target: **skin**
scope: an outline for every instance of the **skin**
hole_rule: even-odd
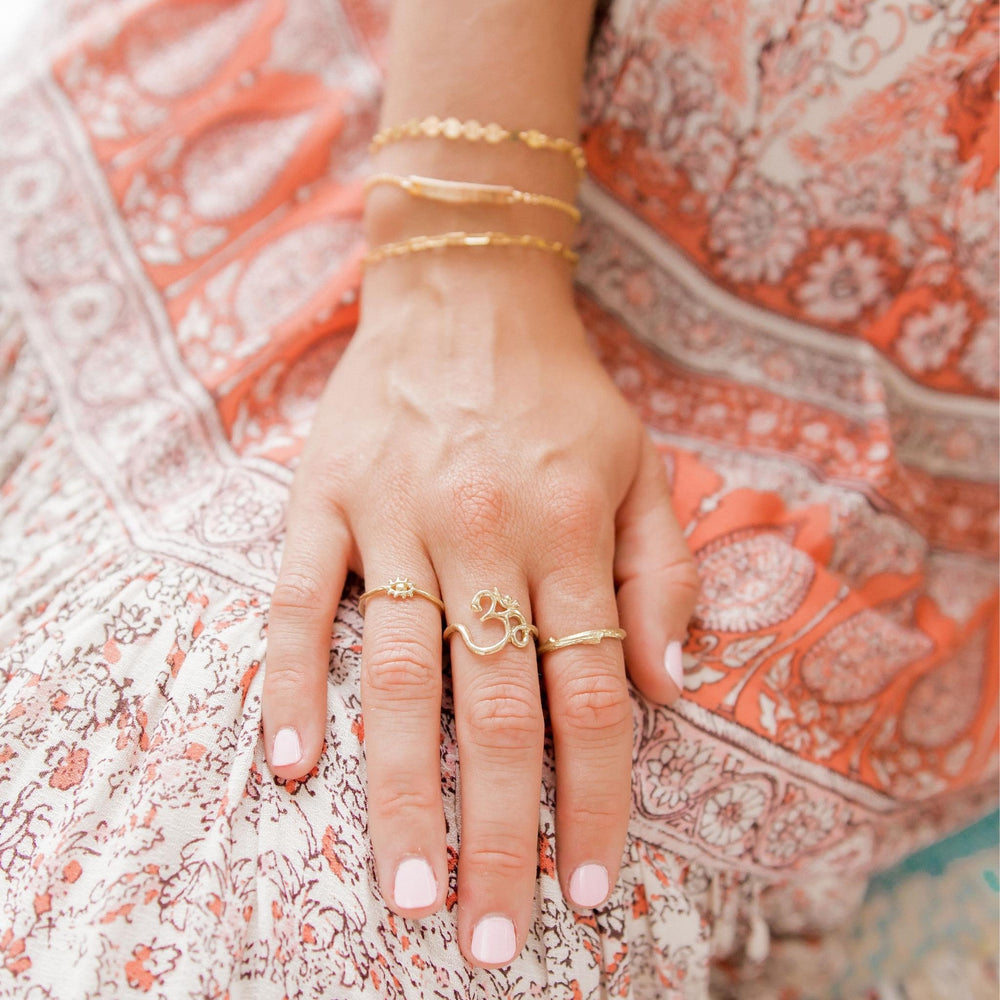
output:
[[[554,651],[537,662],[533,644],[478,658],[456,637],[449,639],[462,784],[458,906],[459,942],[469,964],[490,967],[472,954],[473,929],[482,916],[504,915],[513,921],[518,952],[528,936],[535,888],[544,727],[539,684],[545,684],[557,760],[556,867],[565,898],[577,866],[597,862],[616,882],[627,832],[631,784],[632,716],[626,677],[654,702],[669,703],[680,693],[663,666],[668,642],[683,640],[697,592],[697,574],[672,511],[664,468],[641,423],[589,350],[573,301],[571,268],[557,256],[526,248],[462,248],[393,259],[369,268],[364,276],[360,325],[325,389],[293,485],[282,564],[271,602],[263,699],[264,744],[274,773],[284,779],[305,775],[320,757],[327,720],[326,691],[331,626],[349,568],[374,588],[400,575],[443,599],[448,622],[464,622],[482,646],[496,641],[499,625],[480,622],[468,605],[476,591],[496,587],[515,598],[543,638],[621,624],[628,638]],[[458,18],[446,0],[396,0],[382,122],[436,114],[536,127],[549,134],[573,137],[591,5],[535,0],[474,0]],[[361,671],[371,836],[379,884],[389,908],[417,919],[443,906],[448,886],[445,826],[440,787],[441,614],[429,601],[381,598],[367,605]],[[577,178],[568,157],[519,146],[422,140],[395,143],[378,152],[377,170],[513,185],[573,200]],[[365,223],[370,246],[420,233],[497,230],[571,240],[572,223],[539,207],[468,207],[420,202],[395,189],[375,187],[367,202]],[[417,855],[429,861],[437,882],[437,899],[424,909],[404,909],[394,899],[394,875],[399,861]],[[303,756],[292,765],[273,766],[273,737],[288,725],[299,732]]]

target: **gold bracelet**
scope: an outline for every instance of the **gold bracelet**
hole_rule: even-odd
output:
[[[537,236],[525,234],[521,235],[493,232],[475,233],[452,232],[433,236],[422,235],[378,246],[364,256],[362,263],[366,265],[373,264],[388,258],[444,247],[521,246],[534,248],[558,254],[572,264],[578,262],[578,254],[561,242],[549,241]]]
[[[545,149],[568,154],[581,174],[586,171],[586,159],[583,149],[568,139],[550,137],[534,129],[514,132],[494,123],[483,125],[474,119],[463,122],[453,116],[442,120],[435,116],[430,116],[421,120],[411,119],[401,124],[382,128],[373,136],[369,151],[373,153],[386,144],[409,137],[442,137],[448,139],[465,139],[471,141],[485,141],[494,145],[507,140],[521,142],[533,149]]]
[[[567,202],[548,195],[521,191],[510,186],[457,181],[411,175],[405,177],[387,173],[380,173],[368,178],[363,186],[365,191],[378,184],[389,184],[400,188],[413,196],[435,201],[465,204],[522,204],[552,208],[569,216],[577,223],[580,218],[580,212],[575,206]]]

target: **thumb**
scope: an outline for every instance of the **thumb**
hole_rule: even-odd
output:
[[[616,551],[614,567],[620,621],[627,634],[624,644],[625,659],[631,679],[647,698],[660,703],[672,703],[683,691],[681,649],[699,590],[699,574],[672,509],[669,486],[663,462],[651,439],[645,433],[638,471],[627,496],[618,511],[616,521]]]

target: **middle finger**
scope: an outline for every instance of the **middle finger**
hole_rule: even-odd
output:
[[[465,625],[471,642],[482,650],[496,646],[511,629],[520,646],[508,642],[483,656],[473,652],[458,633],[450,636],[452,671],[461,779],[461,844],[458,875],[459,937],[464,953],[476,964],[493,968],[509,964],[526,942],[535,890],[544,729],[533,638],[517,625],[531,620],[524,577],[511,563],[487,566],[467,566],[448,576],[437,562],[449,622]],[[508,595],[519,603],[515,608]]]

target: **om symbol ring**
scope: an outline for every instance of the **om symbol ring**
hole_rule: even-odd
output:
[[[454,634],[458,634],[472,653],[481,656],[488,656],[501,650],[508,642],[518,648],[525,648],[538,633],[537,627],[529,624],[520,609],[518,603],[514,598],[502,594],[495,586],[492,590],[482,590],[476,593],[470,605],[472,610],[480,615],[480,621],[485,623],[494,620],[502,623],[504,627],[504,635],[490,646],[479,646],[473,641],[467,628],[462,624],[449,624],[443,633],[443,638],[447,639]]]

